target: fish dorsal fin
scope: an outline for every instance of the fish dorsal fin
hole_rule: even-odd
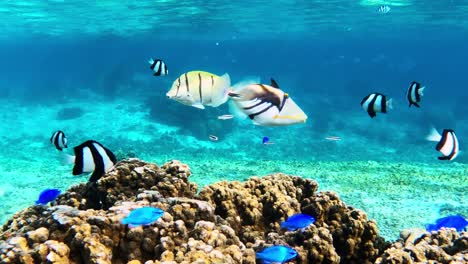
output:
[[[278,88],[279,90],[279,87],[275,80],[272,78],[271,79],[271,86],[275,88]]]

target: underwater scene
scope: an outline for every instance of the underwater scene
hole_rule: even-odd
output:
[[[391,0],[227,1],[171,0],[109,1],[54,0],[32,1],[20,0],[0,2],[0,58],[0,224],[0,263],[468,263],[468,156],[466,152],[468,136],[468,0]]]

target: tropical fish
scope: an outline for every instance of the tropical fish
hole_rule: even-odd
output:
[[[372,93],[363,98],[362,102],[361,100],[361,105],[364,110],[367,111],[370,117],[373,118],[375,117],[377,112],[386,113],[387,113],[387,108],[392,110],[392,99],[387,100],[386,96],[382,94],[378,93]]]
[[[218,119],[221,120],[226,120],[231,119],[235,116],[229,114],[225,114],[225,115],[218,116]]]
[[[435,147],[437,151],[442,152],[443,156],[437,158],[440,160],[453,160],[458,156],[459,152],[459,145],[458,140],[453,129],[444,129],[441,136],[436,129],[432,128],[431,132],[426,138],[427,140],[432,141],[439,142]]]
[[[299,214],[301,213],[290,216],[286,221],[284,221],[280,224],[281,228],[287,229],[287,230],[291,231],[299,229],[304,229],[309,226],[315,222],[315,218],[309,215],[305,214]]]
[[[209,135],[209,139],[212,141],[218,141],[218,137],[214,135]]]
[[[143,207],[131,211],[126,217],[122,219],[121,223],[124,224],[128,224],[130,228],[131,227],[135,227],[143,225],[149,225],[153,223],[163,216],[164,212],[162,209],[154,207]]]
[[[384,14],[389,13],[391,9],[390,6],[386,5],[381,5],[383,6],[379,6],[376,11],[378,13]]]
[[[73,171],[73,175],[78,175],[89,172],[92,172],[89,182],[94,182],[98,180],[107,172],[114,166],[117,161],[115,155],[108,149],[98,142],[93,140],[89,140],[74,148],[74,156],[64,154],[63,160],[64,164],[74,164]]]
[[[171,88],[166,94],[168,98],[187,105],[202,109],[206,106],[216,107],[225,103],[228,99],[228,95],[230,87],[230,77],[226,72],[222,77],[208,72],[200,71],[191,71],[186,73],[185,73],[175,80]]]
[[[418,104],[421,100],[422,95],[423,97],[423,92],[425,88],[424,86],[422,87],[420,83],[413,81],[410,85],[407,92],[407,98],[409,102],[409,106],[410,108],[412,104],[413,105],[419,108],[421,106]]]
[[[267,144],[269,141],[269,137],[265,136],[264,138],[263,136],[262,143],[263,144]]]
[[[437,219],[435,224],[430,224],[426,225],[426,230],[430,232],[432,231],[436,231],[442,228],[453,228],[457,230],[458,232],[462,231],[468,226],[468,222],[463,216],[459,215],[454,215],[450,216],[444,217]]]
[[[282,263],[287,262],[297,257],[298,254],[296,250],[290,247],[282,245],[276,245],[264,249],[263,251],[259,252],[256,253],[256,258],[262,260],[264,264],[265,263]]]
[[[67,144],[67,139],[63,131],[59,130],[53,133],[50,139],[50,142],[54,145],[57,150],[62,151],[63,149],[68,147]]]
[[[271,79],[271,85],[261,84],[251,84],[244,86],[237,90],[229,92],[235,107],[232,109],[237,112],[237,116],[243,115],[249,117],[255,125],[264,126],[283,126],[295,124],[305,123],[307,119],[307,115],[302,110],[290,97],[289,95],[281,90],[275,80]]]
[[[168,74],[168,70],[166,65],[163,60],[157,59],[155,60],[151,59],[148,61],[151,66],[150,65],[150,69],[155,73],[152,75],[157,76],[163,76]]]
[[[50,202],[55,200],[59,195],[61,192],[60,190],[56,189],[44,189],[40,194],[38,200],[34,203],[44,205]]]

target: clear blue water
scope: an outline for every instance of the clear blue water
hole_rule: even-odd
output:
[[[159,163],[171,158],[235,161],[247,169],[238,174],[218,173],[193,165],[195,172],[211,179],[197,178],[202,182],[211,182],[225,178],[242,180],[252,175],[278,171],[297,173],[297,168],[282,166],[282,162],[297,162],[310,166],[318,162],[376,161],[432,168],[436,171],[455,170],[456,179],[450,179],[439,197],[455,204],[453,211],[468,215],[468,196],[462,190],[468,188],[467,155],[462,154],[453,162],[438,162],[434,143],[423,140],[432,125],[439,129],[452,128],[456,131],[462,152],[467,146],[465,140],[468,136],[468,76],[466,72],[468,65],[468,1],[360,1],[246,1],[183,1],[127,1],[123,4],[107,1],[7,1],[0,4],[1,23],[0,50],[0,98],[4,102],[1,161],[4,166],[2,182],[9,185],[8,191],[0,192],[0,199],[9,206],[1,215],[7,217],[28,203],[25,197],[20,205],[12,201],[24,187],[21,181],[36,179],[45,189],[47,180],[59,174],[68,175],[69,168],[62,168],[48,152],[55,152],[46,142],[54,129],[64,129],[75,145],[90,137],[104,142],[111,149]],[[227,106],[198,110],[166,99],[165,94],[178,75],[191,70],[203,70],[218,74],[229,73],[233,83],[257,77],[266,84],[272,76],[309,116],[307,124],[288,127],[262,128],[243,122],[219,122],[215,117],[228,112]],[[381,92],[394,99],[394,109],[371,120],[360,106],[361,99],[370,92]],[[408,85],[414,80],[426,86],[421,109],[409,108],[405,96]],[[147,60],[151,57],[163,59],[169,67],[170,75],[162,78],[152,76]],[[27,178],[13,180],[5,175],[22,171],[11,160],[23,160],[22,166],[32,166]],[[128,125],[120,123],[121,112],[103,107],[117,100],[130,116]],[[367,193],[366,188],[353,187],[354,191],[344,194],[350,204],[363,205],[355,193]],[[328,182],[326,171],[316,176],[329,188],[346,185],[345,181]],[[276,143],[274,148],[263,148],[258,142],[267,135]],[[71,104],[79,108],[76,120],[72,112],[62,113],[62,108]],[[387,15],[374,12],[382,4],[390,5],[392,9]],[[37,107],[59,113],[51,116],[38,116]],[[160,134],[156,127],[171,126],[175,132]],[[208,134],[216,134],[221,140],[216,145],[207,139]],[[29,120],[14,128],[14,134],[8,127],[13,121]],[[263,162],[277,162],[271,169],[257,168]],[[437,182],[437,172],[426,179],[422,175],[422,182]],[[341,136],[340,142],[325,141],[326,136]],[[29,195],[34,196],[41,190],[24,183],[31,189]],[[375,175],[386,174],[385,169],[378,169]],[[141,120],[139,114],[132,117],[130,113],[145,113]],[[389,209],[367,207],[368,211]],[[419,225],[429,219],[419,218]],[[133,134],[145,136],[136,139]],[[52,167],[42,168],[47,163]]]

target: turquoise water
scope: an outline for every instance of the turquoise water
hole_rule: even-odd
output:
[[[123,4],[112,1],[7,1],[0,4],[1,23],[0,110],[0,222],[4,222],[15,212],[33,204],[41,190],[48,188],[66,189],[72,184],[86,181],[88,176],[71,176],[71,166],[60,165],[58,153],[48,141],[53,131],[60,129],[66,132],[71,148],[88,139],[94,139],[104,144],[121,158],[134,157],[161,164],[174,158],[189,164],[193,172],[192,180],[201,186],[221,180],[244,180],[253,175],[283,172],[317,179],[321,190],[336,190],[347,204],[363,209],[376,221],[383,235],[393,240],[403,228],[422,227],[440,216],[457,213],[468,216],[468,156],[462,153],[452,162],[439,161],[435,143],[424,140],[431,127],[455,129],[461,150],[465,150],[468,136],[467,75],[468,1],[402,1],[294,1],[209,1],[127,1]],[[245,120],[218,120],[217,116],[229,113],[227,105],[201,110],[168,100],[165,95],[178,75],[191,70],[203,70],[218,74],[229,73],[233,83],[256,78],[267,85],[272,76],[308,115],[308,123],[287,127],[258,127]],[[370,92],[381,92],[394,99],[394,109],[371,120],[358,103]],[[407,87],[414,79],[427,87],[420,108],[409,108],[405,96]],[[153,77],[147,61],[150,57],[164,59],[171,73],[164,77]],[[388,14],[378,14],[375,9],[384,3],[392,8]],[[267,135],[275,145],[261,145],[261,139]],[[217,135],[220,141],[211,142],[208,135]],[[340,136],[340,141],[325,140],[329,136]]]

